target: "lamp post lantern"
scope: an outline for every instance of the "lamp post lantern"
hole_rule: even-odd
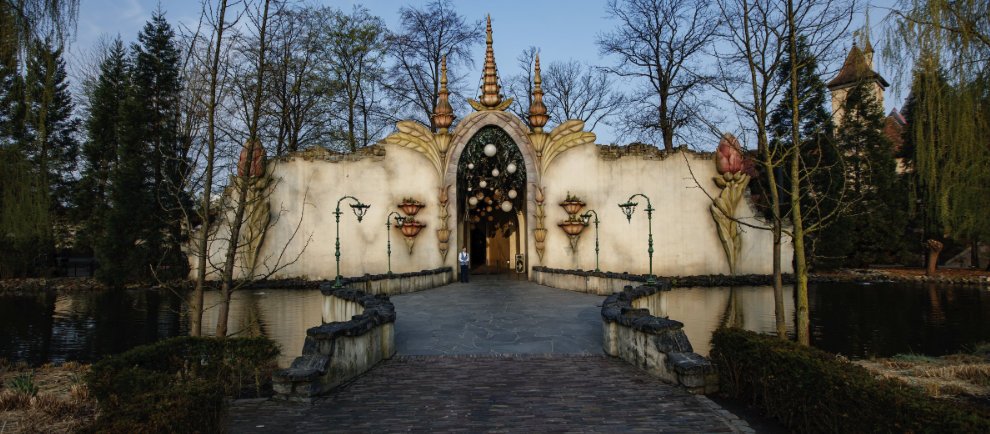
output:
[[[647,200],[647,208],[644,210],[647,211],[649,232],[648,243],[649,267],[649,273],[647,277],[646,284],[652,286],[656,286],[657,280],[653,273],[653,252],[654,254],[652,231],[652,212],[656,210],[652,206],[650,199],[645,195],[641,193],[636,193],[629,197],[628,201],[625,203],[617,205],[620,207],[627,218],[627,221],[631,223],[631,218],[638,203],[632,201],[636,196],[640,196]]]
[[[340,249],[339,224],[342,213],[340,207],[341,203],[346,199],[351,199],[354,203],[349,204],[356,216],[360,224],[370,205],[364,203],[352,196],[347,195],[340,198],[333,213],[335,217],[336,225],[335,257],[336,261],[336,273],[335,282],[332,288],[342,288],[342,277],[340,273],[340,258],[341,254]]]
[[[592,214],[594,215],[595,237],[595,272],[600,272],[599,265],[599,234],[598,229],[600,221],[597,212],[592,209],[581,215],[582,220],[585,225],[587,225],[591,218]]]
[[[394,214],[395,223],[397,227],[401,227],[405,221],[406,217],[404,217],[396,211],[392,211],[386,218],[387,238],[388,271],[387,274],[392,275],[390,258],[391,254],[390,232],[391,224],[391,219]]]

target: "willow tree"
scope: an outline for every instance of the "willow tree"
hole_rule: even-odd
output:
[[[990,209],[990,143],[990,3],[984,1],[902,0],[886,39],[885,56],[898,66],[903,76],[913,64],[915,77],[928,76],[944,76],[945,80],[916,80],[912,104],[914,122],[908,125],[907,134],[914,151],[913,170],[921,189],[921,202],[927,214],[937,221],[947,237],[974,242],[990,239],[986,216]]]

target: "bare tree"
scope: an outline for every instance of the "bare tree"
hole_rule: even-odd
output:
[[[584,65],[574,59],[566,62],[551,62],[543,74],[543,86],[550,114],[550,120],[559,123],[573,119],[582,120],[592,131],[599,122],[603,122],[621,109],[625,103],[625,98],[613,90],[613,84],[607,71]]]
[[[720,38],[726,48],[720,50],[717,79],[712,84],[734,107],[744,131],[742,136],[755,140],[761,176],[765,176],[764,193],[768,198],[769,227],[773,235],[773,279],[776,329],[780,339],[787,339],[782,277],[781,254],[783,234],[787,233],[793,240],[794,232],[784,228],[785,221],[793,224],[793,214],[785,216],[782,205],[782,178],[792,177],[799,184],[805,184],[809,173],[800,171],[797,177],[791,176],[795,155],[799,158],[801,142],[792,140],[789,146],[771,146],[769,124],[772,107],[780,101],[785,91],[792,86],[791,80],[778,79],[789,58],[791,32],[802,37],[810,53],[810,57],[824,63],[834,55],[834,42],[844,31],[850,17],[853,4],[844,0],[800,0],[792,5],[770,0],[717,0],[716,5],[723,24]],[[799,316],[807,313],[807,297],[798,306]],[[792,62],[794,68],[802,68],[801,62]],[[785,76],[790,77],[790,71],[785,71]],[[800,115],[801,109],[793,111]]]
[[[211,235],[210,212],[212,208],[215,169],[217,157],[217,114],[221,98],[222,85],[226,76],[227,41],[224,39],[225,33],[238,23],[236,19],[231,20],[228,15],[228,0],[220,0],[214,9],[211,2],[203,1],[202,20],[209,22],[210,30],[206,52],[192,65],[200,74],[189,74],[191,85],[205,84],[205,101],[202,100],[197,87],[187,88],[202,105],[206,113],[206,128],[205,155],[198,153],[205,159],[199,163],[205,165],[202,171],[202,181],[198,184],[202,192],[198,214],[199,231],[195,236],[194,253],[197,259],[195,286],[190,305],[191,314],[190,335],[195,336],[202,335],[203,293],[206,285],[210,235]],[[198,27],[191,38],[190,52],[196,55],[195,41],[202,38]],[[186,213],[186,226],[190,228],[194,226],[190,213]],[[195,102],[187,107],[187,113],[196,106]]]
[[[635,79],[640,88],[630,96],[627,130],[641,134],[659,133],[666,150],[672,150],[674,138],[681,134],[681,130],[697,122],[697,112],[701,104],[696,95],[711,81],[711,77],[703,73],[697,58],[713,43],[719,19],[706,2],[699,0],[610,0],[607,6],[608,17],[619,21],[615,31],[599,35],[598,42],[602,54],[617,56],[619,64],[605,69],[622,78]]]
[[[375,111],[376,101],[366,97],[383,73],[381,69],[386,47],[386,30],[383,21],[378,17],[371,15],[366,8],[356,6],[349,15],[336,10],[326,11],[332,14],[320,40],[325,51],[327,71],[340,85],[340,91],[335,99],[335,105],[339,108],[334,111],[342,118],[345,131],[343,135],[345,143],[351,152],[356,151],[358,147],[368,145],[372,138],[368,137],[370,121],[368,114]]]
[[[441,59],[446,58],[448,70],[448,86],[454,95],[462,94],[464,75],[456,73],[460,67],[473,65],[471,58],[471,48],[482,40],[484,28],[481,20],[470,23],[454,10],[454,5],[448,0],[433,0],[423,10],[412,6],[400,8],[401,33],[392,35],[390,42],[390,52],[393,62],[390,74],[392,78],[387,84],[390,95],[397,106],[394,120],[407,115],[429,126],[434,133],[436,129],[431,123],[439,91]]]
[[[338,91],[336,83],[321,74],[320,35],[323,29],[330,25],[327,15],[318,13],[318,9],[310,8],[295,9],[285,8],[276,12],[272,18],[271,38],[269,44],[269,79],[265,81],[265,115],[262,121],[262,135],[268,143],[273,143],[273,154],[278,156],[323,143],[332,128],[330,100]]]

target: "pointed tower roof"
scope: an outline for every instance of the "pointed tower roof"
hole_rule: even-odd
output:
[[[547,109],[543,102],[543,95],[539,53],[535,55],[534,75],[534,84],[532,92],[532,100],[529,111],[530,111],[529,118],[531,128],[535,131],[541,131],[548,121]]]
[[[481,92],[477,101],[469,100],[469,103],[477,110],[505,110],[511,103],[511,99],[503,100],[496,63],[494,58],[491,19],[488,14],[486,29],[486,51],[485,60],[480,89]]]
[[[827,85],[830,90],[833,90],[853,84],[861,80],[875,80],[884,88],[888,87],[889,83],[879,74],[871,69],[867,62],[866,54],[854,43],[845,60],[842,67],[836,77],[830,81]],[[872,51],[872,46],[868,48]]]
[[[432,118],[435,127],[442,131],[450,127],[454,119],[453,109],[449,102],[449,91],[447,87],[448,82],[447,77],[446,57],[441,58],[441,73],[440,86],[437,103]]]

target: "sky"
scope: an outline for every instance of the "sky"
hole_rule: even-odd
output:
[[[540,48],[542,64],[573,59],[592,65],[612,64],[612,59],[600,56],[596,42],[598,35],[609,31],[614,24],[605,15],[607,0],[454,0],[458,12],[469,20],[484,19],[486,14],[491,14],[493,27],[494,51],[502,78],[521,73],[516,64],[516,57],[530,45]],[[159,5],[173,25],[178,22],[192,24],[199,18],[200,0],[82,0],[80,7],[76,37],[70,48],[70,64],[86,57],[102,38],[119,36],[127,43],[136,39],[137,34]],[[354,4],[360,4],[368,8],[371,13],[382,18],[390,29],[398,29],[400,7],[408,5],[423,6],[427,1],[403,0],[308,0],[312,4],[330,5],[349,11]],[[895,0],[876,0],[871,5],[870,20],[874,44],[881,38],[882,19]],[[630,139],[619,136],[615,129],[600,124],[595,130],[598,143],[627,143]],[[894,95],[889,88],[885,100],[885,113],[901,105],[904,95]],[[474,46],[475,75],[480,77],[484,56],[484,44]],[[884,67],[882,60],[877,56],[877,70],[890,81],[893,77]],[[865,13],[859,13],[849,31],[863,26]],[[844,48],[850,47],[853,39],[851,33]],[[700,148],[714,148],[715,142],[710,146],[691,144]],[[892,87],[905,87],[900,83],[892,83]],[[838,65],[829,67],[833,71]]]

